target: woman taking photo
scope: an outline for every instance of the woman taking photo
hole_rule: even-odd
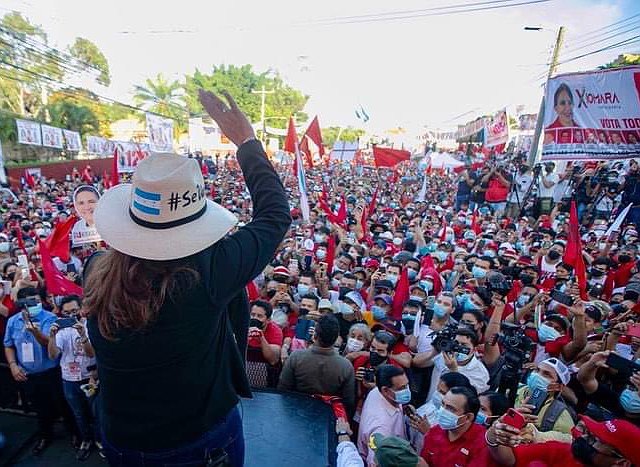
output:
[[[111,249],[88,263],[85,280],[86,307],[89,313],[89,334],[96,353],[100,382],[105,449],[111,465],[218,465],[243,466],[244,446],[242,423],[237,406],[240,396],[250,396],[242,355],[232,331],[232,323],[246,314],[245,329],[235,331],[247,333],[248,310],[228,305],[268,263],[289,227],[291,220],[284,189],[247,120],[231,97],[225,93],[228,104],[210,92],[200,91],[200,102],[225,135],[238,147],[237,158],[253,201],[253,221],[228,236],[238,221],[230,212],[206,198],[203,178],[197,160],[171,154],[153,154],[140,162],[130,184],[121,184],[106,192],[100,200],[94,214],[98,232]]]

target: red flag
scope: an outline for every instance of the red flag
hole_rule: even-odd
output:
[[[403,268],[396,286],[392,304],[391,319],[398,321],[401,320],[403,307],[405,303],[409,298],[410,294],[409,287],[409,282],[407,270],[406,268]]]
[[[215,183],[211,183],[210,186],[210,195],[211,199],[214,199],[216,195]]]
[[[295,154],[296,150],[297,137],[293,119],[294,118],[290,117],[289,121],[287,134],[284,143],[283,150],[290,153]]]
[[[114,150],[113,160],[112,165],[112,170],[111,174],[112,178],[110,185],[110,187],[118,186],[119,182],[118,163],[118,157],[119,157],[117,145]]]
[[[83,171],[82,178],[82,180],[89,184],[93,183],[93,178],[91,173],[91,169],[89,165],[87,165]]]
[[[305,133],[305,136],[309,137],[318,147],[320,158],[325,154],[324,149],[321,131],[317,115],[311,122]]]
[[[442,232],[440,237],[440,241],[443,242],[447,241],[446,240],[447,227],[447,223],[446,218],[443,217],[442,222]]]
[[[571,203],[569,226],[569,235],[563,259],[564,262],[574,267],[575,273],[580,290],[582,299],[587,301],[587,287],[586,268],[582,251],[581,238],[579,232],[580,225],[578,221],[576,203],[574,199]]]
[[[471,226],[472,231],[477,235],[482,231],[482,227],[478,224],[477,219],[477,207],[473,212]]]
[[[203,161],[201,165],[201,171],[204,178],[208,178],[210,173],[209,170],[208,165]]]
[[[378,187],[376,187],[376,189],[373,194],[370,202],[367,209],[369,215],[370,215],[375,212],[377,205]]]
[[[327,242],[327,255],[326,253],[327,273],[330,278],[333,271],[333,267],[335,256],[335,250],[336,248],[334,234],[329,234]]]
[[[21,225],[17,222],[13,225],[15,225],[16,238],[18,243],[18,245],[25,255],[29,256],[28,255],[25,245]]]
[[[373,149],[373,153],[376,167],[393,167],[399,163],[410,159],[410,152],[405,150],[399,150],[388,148],[382,148],[374,145]]]
[[[307,162],[307,165],[311,168],[313,168],[313,160],[310,149],[309,150],[308,140],[306,136],[303,136],[302,140],[301,141],[299,149],[302,154]]]
[[[45,285],[48,292],[57,295],[83,295],[83,289],[65,277],[63,275],[56,267],[44,242],[38,240],[38,243],[45,280]]]
[[[249,301],[252,302],[260,298],[260,295],[257,287],[254,281],[252,280],[246,285],[246,289],[248,296]]]
[[[43,242],[52,257],[57,257],[66,264],[70,261],[70,241],[69,239],[70,233],[77,220],[77,219],[73,214],[63,223],[56,224],[52,232]]]
[[[337,216],[337,220],[340,225],[346,225],[347,215],[347,211],[346,200],[344,194],[343,194],[341,198],[341,203],[338,210]]]
[[[25,181],[28,186],[33,189],[35,186],[35,180],[33,176],[29,171],[28,169],[25,169],[24,175]]]
[[[423,256],[421,260],[421,269],[422,271],[426,271],[428,269],[434,269],[435,271],[435,265],[433,261],[433,259],[430,254],[426,254],[428,255]],[[424,273],[423,276],[424,278]]]
[[[432,166],[430,163],[427,167],[426,172],[427,175],[431,175],[432,173]]]
[[[104,170],[102,176],[102,181],[104,189],[107,190],[110,188],[110,180],[106,170]]]

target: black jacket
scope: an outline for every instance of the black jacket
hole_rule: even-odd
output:
[[[259,142],[250,140],[239,148],[237,157],[253,200],[253,220],[244,227],[184,261],[199,272],[201,280],[173,301],[167,300],[160,309],[157,319],[144,330],[136,332],[120,332],[114,342],[101,337],[95,318],[88,319],[89,335],[96,352],[100,382],[103,427],[107,439],[117,447],[148,451],[171,449],[195,440],[238,403],[238,395],[250,396],[250,391],[244,368],[244,356],[234,337],[234,326],[236,334],[246,333],[247,309],[244,286],[268,264],[291,224],[288,202],[281,182],[267,158]]]

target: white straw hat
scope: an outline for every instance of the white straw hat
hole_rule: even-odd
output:
[[[203,176],[196,160],[168,153],[154,153],[140,162],[130,184],[121,184],[105,192],[99,201],[94,214],[96,227],[103,240],[116,250],[134,257],[153,260],[170,260],[186,257],[202,251],[222,238],[237,222],[237,218],[229,211],[206,198]]]

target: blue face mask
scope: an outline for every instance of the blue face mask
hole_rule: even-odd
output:
[[[418,296],[412,295],[410,295],[409,300],[419,302],[421,303],[423,300],[423,298]]]
[[[430,292],[433,290],[433,283],[429,281],[423,280],[424,281],[420,281],[420,285],[425,291]]]
[[[379,306],[375,305],[374,304],[371,308],[372,315],[375,321],[380,321],[386,318],[386,310]]]
[[[435,252],[435,256],[439,259],[439,261],[443,262],[447,259],[448,255],[448,253],[444,251],[439,250]]]
[[[408,269],[407,272],[407,276],[410,281],[414,281],[417,278],[418,272],[412,269]]]
[[[475,279],[481,279],[485,278],[487,274],[486,270],[477,266],[473,266],[472,270],[472,274]]]
[[[485,256],[492,257],[490,258],[495,258],[497,255],[496,251],[489,249],[484,251]]]
[[[339,312],[344,315],[353,315],[354,311],[352,307],[347,304],[343,302],[339,302]]]
[[[464,311],[477,311],[480,309],[479,308],[475,303],[470,300],[468,296],[467,297],[463,306]]]
[[[398,280],[398,276],[395,274],[387,274],[386,279],[390,281],[394,286],[396,285]]]
[[[440,392],[436,391],[435,391],[430,400],[433,405],[436,409],[440,409],[442,405],[443,396]]]
[[[470,355],[465,354],[461,352],[457,352],[459,353],[456,353],[456,360],[458,363],[462,363],[467,361],[470,357]]]
[[[640,397],[639,392],[628,388],[623,390],[620,396],[620,403],[623,408],[627,413],[636,414],[640,414]]]
[[[28,313],[31,318],[33,318],[40,314],[43,310],[42,304],[38,303],[37,305],[27,307]]]
[[[363,288],[364,286],[364,282],[362,280],[358,279],[356,282],[355,286],[356,290],[359,290]]]
[[[519,296],[517,302],[518,306],[523,307],[528,303],[531,297],[528,295],[524,294],[524,295]]]
[[[521,242],[516,242],[515,245],[515,249],[518,251],[522,251],[523,249],[523,243]]]
[[[411,400],[411,392],[409,388],[409,387],[406,388],[399,391],[394,391],[395,397],[395,402],[399,404],[408,404]]]
[[[535,390],[546,392],[548,387],[550,383],[546,378],[542,376],[536,371],[533,371],[528,375],[526,384],[532,392],[537,391]]]
[[[440,319],[446,316],[447,315],[447,311],[443,306],[438,303],[434,303],[433,308],[434,316]]]
[[[488,419],[487,415],[482,412],[478,412],[477,417],[476,415],[475,423],[479,424],[486,427]]]
[[[469,297],[469,294],[465,294],[467,293],[456,296],[456,300],[459,306],[465,307],[464,306]]]
[[[483,216],[489,213],[489,208],[483,207],[479,209],[479,211]]]
[[[560,337],[560,333],[552,327],[542,323],[538,330],[538,337],[539,341],[543,343],[550,342],[554,341]]]
[[[405,236],[406,240],[412,240],[413,238],[413,233],[411,232],[407,232]]]
[[[438,414],[438,423],[443,430],[448,431],[458,428],[458,423],[459,417],[443,407],[440,407]]]
[[[419,248],[419,253],[422,257],[423,256],[429,253],[430,250],[428,246],[423,246]]]
[[[302,297],[307,295],[309,293],[310,289],[310,288],[308,285],[304,284],[298,284],[297,287],[298,294]]]
[[[402,320],[405,321],[415,321],[416,317],[415,315],[408,313],[403,313],[402,316]]]

